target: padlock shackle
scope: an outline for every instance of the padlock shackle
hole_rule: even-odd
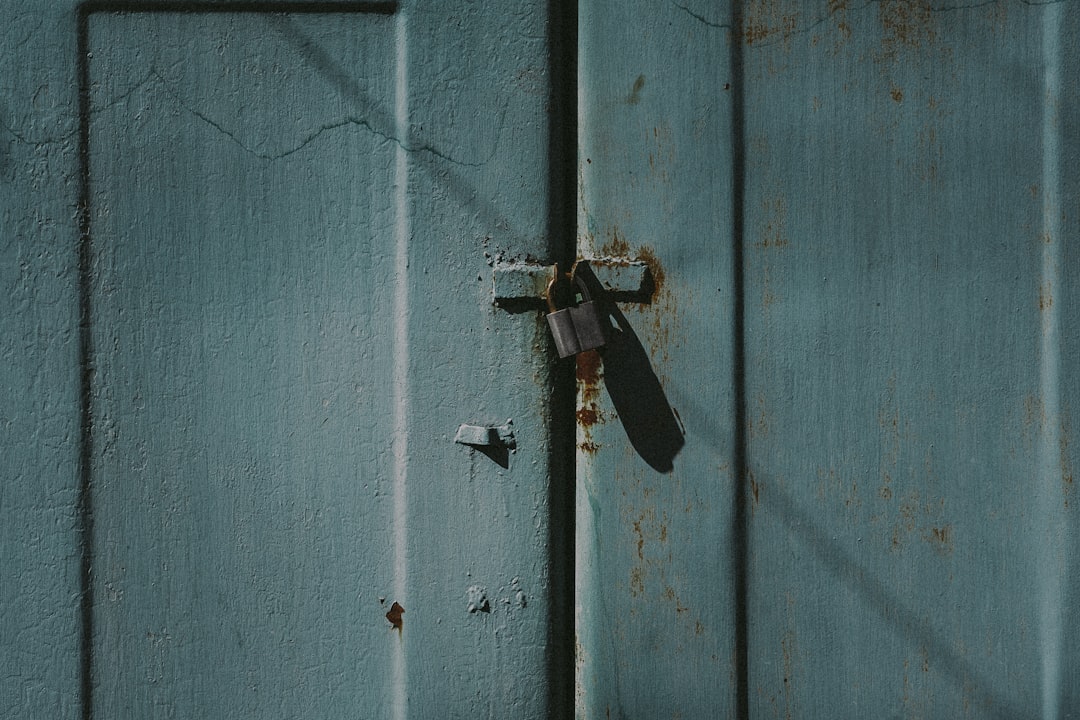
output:
[[[571,280],[581,291],[583,302],[591,302],[592,300],[591,295],[584,280],[577,272],[579,264],[575,263],[572,273]]]
[[[549,310],[552,314],[557,311],[555,304],[554,291],[555,287],[559,282],[561,278],[558,264],[555,264],[551,278],[546,286],[544,296]],[[592,302],[591,294],[585,281],[577,272],[579,266],[576,262],[571,273],[570,282],[578,288],[582,296],[582,302]],[[574,302],[570,305],[576,305],[579,303]]]
[[[551,278],[546,286],[544,296],[550,312],[552,313],[556,312],[553,291],[559,279],[559,268],[557,262],[553,267],[552,277]]]

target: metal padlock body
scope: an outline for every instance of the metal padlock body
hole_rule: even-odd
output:
[[[577,354],[581,350],[574,322],[573,312],[577,308],[566,308],[549,313],[546,317],[559,357],[564,358]]]
[[[583,302],[560,310],[555,310],[553,292],[558,276],[557,272],[548,286],[547,297],[550,312],[546,317],[560,359],[602,346],[606,342],[599,306],[591,300],[587,287],[580,278],[574,277],[574,284],[580,289]]]
[[[587,300],[578,305],[568,308],[572,319],[577,341],[578,348],[577,352],[582,352],[604,346],[606,339],[604,333],[602,320],[598,304],[591,300]]]

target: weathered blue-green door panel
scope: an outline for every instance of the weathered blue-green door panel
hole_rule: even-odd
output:
[[[1075,237],[1078,23],[1074,5],[1000,2],[967,7],[891,1],[864,5],[748,2],[735,10],[695,4],[628,13],[582,9],[582,240],[585,254],[602,243],[631,255],[651,254],[673,299],[652,321],[656,300],[634,324],[688,433],[670,475],[651,474],[640,495],[663,500],[649,512],[674,514],[683,505],[662,495],[676,487],[721,510],[732,497],[746,497],[745,535],[736,524],[718,542],[697,528],[689,557],[661,554],[650,567],[648,521],[626,481],[628,466],[649,473],[600,390],[601,427],[581,430],[589,450],[579,462],[579,611],[581,716],[713,715],[717,706],[666,694],[673,665],[708,687],[725,686],[750,717],[1068,717],[1077,710],[1076,523],[1072,484],[1074,336],[1068,322],[1076,264],[1067,240]],[[661,601],[635,606],[643,579],[692,561],[692,582],[731,598],[720,634],[732,642],[731,674],[718,683],[699,669],[711,656],[663,651],[690,603],[670,615]],[[721,475],[694,454],[713,442],[736,464],[744,440],[746,479]],[[715,413],[708,426],[685,409],[712,397],[738,398],[745,397],[745,417]],[[647,144],[667,123],[675,168],[706,164],[705,175],[680,174]],[[743,256],[739,272],[706,270],[735,243]],[[741,348],[718,344],[710,332],[742,322]],[[710,223],[715,200],[733,196],[741,202]],[[728,298],[741,285],[742,313],[710,298]],[[709,123],[738,130],[735,139],[709,136]],[[745,577],[731,554],[745,541]],[[611,630],[596,632],[596,613]],[[716,521],[739,517],[728,508]]]
[[[486,255],[546,253],[546,51],[540,13],[507,18],[499,8],[454,8],[355,6],[336,12],[272,12],[273,6],[242,12],[91,12],[87,20],[92,264],[86,278],[92,297],[94,383],[93,685],[95,715],[214,714],[222,707],[238,717],[420,717],[486,714],[545,717],[548,705],[548,450],[543,403],[548,377],[537,317],[508,315],[493,308]],[[500,424],[512,417],[519,448],[504,467],[451,439],[462,422]],[[496,32],[535,39],[483,48],[478,40]],[[398,630],[385,615],[403,607]]]
[[[747,428],[752,510],[749,526],[749,686],[752,715],[776,708],[802,716],[859,716],[869,711],[899,716],[1062,717],[1068,710],[1060,701],[1076,672],[1062,638],[1077,619],[1070,606],[1064,563],[1074,552],[1067,429],[1061,426],[1063,394],[1073,363],[1061,353],[1061,309],[1053,304],[1070,276],[1060,249],[1065,241],[1063,163],[1079,149],[1054,115],[1069,116],[1077,68],[1062,51],[1080,37],[1073,8],[1008,5],[945,11],[887,2],[877,7],[822,13],[817,25],[795,4],[776,17],[746,16],[762,36],[745,47]]]
[[[578,469],[577,556],[578,714],[583,717],[733,717],[736,713],[735,585],[738,558],[733,551],[733,359],[731,101],[727,36],[675,5],[640,2],[627,5],[582,4],[579,29],[580,167],[579,252],[584,256],[612,256],[649,261],[656,288],[648,303],[620,305],[624,325],[605,349],[578,358]]]
[[[75,256],[76,218],[72,210],[76,201],[77,98],[74,67],[75,17],[62,3],[30,2],[5,8],[0,26],[0,231],[0,718],[78,717],[79,570],[76,498],[79,378]]]
[[[394,494],[387,436],[395,351],[376,315],[392,307],[394,194],[395,146],[354,119],[363,116],[311,64],[302,62],[287,37],[317,48],[378,102],[393,97],[394,22],[392,16],[274,16],[266,14],[98,14],[89,18],[91,107],[95,459],[93,468],[95,709],[103,717],[150,714],[159,706],[207,716],[224,705],[240,716],[338,716],[356,707],[390,707],[393,694],[390,658],[399,639],[381,616],[379,597],[392,601]]]
[[[549,114],[549,34],[546,3],[427,3],[405,6],[411,147],[409,179],[412,222],[408,268],[410,313],[407,474],[405,629],[409,714],[415,717],[558,717],[570,687],[548,683],[549,651],[569,629],[569,617],[553,626],[551,566],[565,567],[565,559],[549,557],[549,412],[551,373],[544,320],[534,313],[510,314],[492,305],[492,272],[487,263],[495,258],[545,257],[548,252],[549,154],[564,150],[549,147],[549,123],[566,121]],[[512,418],[517,447],[505,470],[482,453],[451,442],[460,423],[500,425]],[[569,677],[568,668],[549,667],[554,677]]]

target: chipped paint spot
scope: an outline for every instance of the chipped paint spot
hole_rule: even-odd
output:
[[[902,89],[894,85],[890,90],[890,95],[894,102],[898,103],[902,103],[904,95]]]
[[[469,587],[466,592],[467,598],[467,613],[474,614],[478,612],[489,613],[491,612],[490,602],[485,588],[475,585]]]
[[[403,607],[396,601],[392,603],[390,610],[384,615],[393,628],[401,632],[403,625],[403,619],[402,617],[405,611]]]

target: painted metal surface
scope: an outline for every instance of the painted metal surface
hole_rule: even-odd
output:
[[[7,717],[544,717],[560,709],[557,630],[573,622],[552,609],[569,596],[553,568],[548,405],[553,381],[540,314],[511,315],[492,306],[486,253],[511,257],[551,256],[553,139],[546,6],[535,3],[151,3],[28,3],[3,11],[5,72],[1,109],[3,336],[5,456],[2,496],[0,715]],[[452,440],[462,422],[498,425],[513,417],[517,448],[506,467]],[[485,612],[474,612],[477,593],[488,599]]]
[[[0,23],[0,140],[1,420],[5,437],[0,494],[0,717],[228,716],[551,717],[566,711],[566,525],[550,520],[576,508],[577,713],[579,717],[1074,717],[1080,712],[1077,517],[1073,482],[1077,277],[1080,15],[1075,2],[882,2],[581,3],[578,168],[565,169],[566,67],[553,62],[569,37],[561,3],[22,3]],[[555,364],[536,303],[498,305],[499,262],[521,269],[574,260],[558,237],[577,174],[580,257],[595,258],[595,295],[611,325],[605,348],[577,358],[576,452],[557,437],[570,364]],[[513,417],[515,455],[454,443],[456,428],[495,428]],[[524,299],[536,281],[529,271],[501,276]],[[577,498],[564,485],[568,458],[577,458]]]
[[[735,717],[736,644],[734,634],[736,552],[732,552],[734,427],[732,290],[730,93],[726,92],[727,34],[704,26],[672,5],[639,2],[617,8],[582,2],[579,27],[580,253],[648,261],[655,286],[644,302],[616,304],[608,309],[617,325],[604,350],[578,357],[577,571],[578,715],[586,718]]]
[[[1080,129],[1080,10],[1075,3],[754,2],[732,8],[713,3],[639,4],[629,9],[584,4],[581,17],[581,243],[619,245],[628,257],[651,256],[664,278],[652,303],[623,309],[687,434],[667,473],[643,453],[620,403],[610,362],[579,362],[579,716],[584,717],[1074,717],[1080,714],[1077,503],[1073,487],[1077,338],[1069,320],[1076,312]]]

